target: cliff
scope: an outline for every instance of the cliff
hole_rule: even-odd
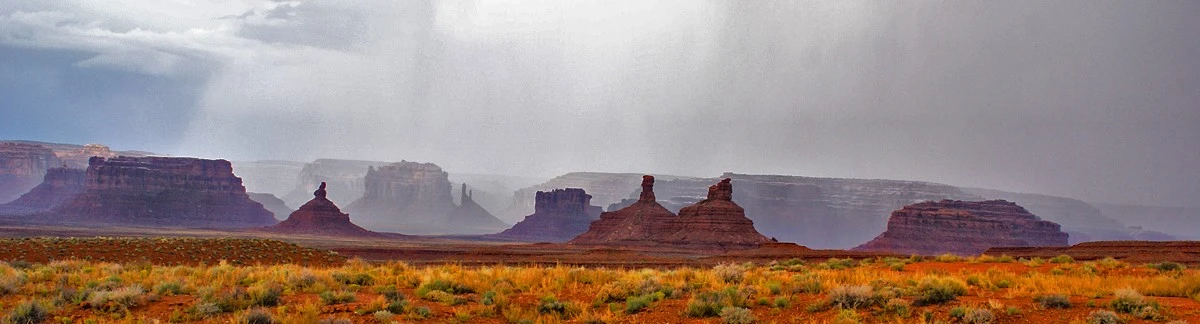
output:
[[[1067,246],[1068,234],[1061,231],[1058,224],[1042,220],[1017,204],[1001,200],[983,201],[965,201],[944,200],[937,202],[924,202],[907,206],[892,213],[886,231],[874,239],[853,249],[857,251],[874,251],[907,254],[936,255],[946,253],[965,255],[977,255],[992,247]]]
[[[354,216],[355,222],[373,230],[412,234],[459,234],[458,230],[447,226],[447,217],[456,207],[451,196],[451,185],[448,179],[448,174],[435,164],[403,161],[396,163],[384,165],[377,168],[369,167],[364,178],[365,190],[363,196],[348,206],[347,211]]]
[[[83,192],[85,188],[86,174],[84,169],[60,168],[52,168],[47,171],[41,184],[37,186],[14,201],[0,206],[0,215],[27,214],[47,211],[62,204]]]
[[[299,174],[293,190],[281,198],[291,206],[296,206],[306,203],[310,198],[311,194],[321,182],[326,182],[331,194],[328,199],[338,204],[345,206],[363,197],[365,185],[364,178],[367,174],[368,168],[373,167],[379,167],[388,163],[384,162],[348,160],[326,159],[317,159],[311,163],[304,165]]]
[[[590,224],[601,216],[601,208],[590,204],[591,196],[582,189],[574,188],[568,188],[549,191],[538,191],[535,196],[535,207],[533,213],[503,232],[489,236],[497,239],[532,242],[565,242],[587,231]]]
[[[49,169],[60,166],[61,162],[50,149],[39,145],[11,142],[0,142],[0,203],[10,202],[37,186],[42,182],[44,176]]]

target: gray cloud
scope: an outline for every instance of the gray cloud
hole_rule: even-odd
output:
[[[38,50],[71,50],[93,55],[74,63],[81,70],[99,67],[166,78],[203,80],[180,140],[168,153],[233,158],[311,159],[318,157],[434,161],[451,170],[547,176],[569,171],[588,170],[711,175],[726,171],[824,176],[914,179],[1130,203],[1198,206],[1200,144],[1200,40],[1193,36],[1200,5],[1185,1],[1134,2],[1112,1],[901,3],[855,2],[811,2],[411,1],[349,4],[324,1],[268,2],[250,1],[185,10],[149,0],[141,8],[161,15],[141,15],[114,8],[65,5],[0,8],[0,45]]]

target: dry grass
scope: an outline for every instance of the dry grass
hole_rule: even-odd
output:
[[[268,318],[281,323],[312,322],[346,317],[356,322],[396,321],[465,322],[484,320],[503,322],[651,322],[664,319],[695,318],[772,321],[805,314],[824,321],[909,322],[928,316],[948,322],[950,308],[966,306],[967,314],[978,322],[1004,322],[1007,316],[1027,316],[1041,312],[1067,312],[1071,309],[1023,306],[1045,296],[1113,300],[1100,302],[1092,308],[1078,304],[1081,313],[1104,309],[1115,310],[1122,316],[1171,320],[1176,313],[1154,302],[1157,297],[1187,297],[1200,308],[1200,273],[1193,269],[1158,270],[1147,267],[1131,267],[1116,261],[1043,263],[1036,268],[995,258],[954,259],[945,257],[940,261],[871,260],[867,262],[835,260],[809,265],[796,262],[786,265],[724,265],[713,268],[641,269],[588,268],[564,266],[502,266],[466,267],[457,265],[413,266],[399,262],[373,264],[354,259],[338,267],[306,267],[290,264],[241,266],[223,262],[205,266],[158,266],[87,261],[56,261],[45,264],[0,264],[0,316],[9,317],[38,305],[54,323],[68,316],[80,322],[138,321],[142,320],[234,322]],[[160,307],[169,298],[183,307]],[[892,269],[895,264],[905,264],[903,272]]]

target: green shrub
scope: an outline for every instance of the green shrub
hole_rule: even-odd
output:
[[[412,315],[416,316],[415,317],[423,319],[432,316],[432,310],[429,308],[424,306],[420,306],[413,309]]]
[[[1116,313],[1110,311],[1104,310],[1096,310],[1088,314],[1087,321],[1088,324],[1117,324],[1124,323],[1124,320],[1119,317]]]
[[[377,322],[385,324],[392,323],[395,314],[387,310],[380,310],[373,313],[373,317],[375,318]]]
[[[442,291],[438,290],[434,290],[426,293],[423,299],[437,302],[446,305],[450,306],[454,306],[462,304],[466,302],[464,298]]]
[[[878,303],[879,299],[871,286],[864,285],[854,286],[843,286],[836,287],[829,292],[828,297],[829,304],[837,307],[848,309],[854,309],[862,307],[869,307]]]
[[[720,314],[723,323],[730,324],[746,324],[753,323],[757,320],[749,309],[738,307],[726,307],[721,309]]]
[[[838,270],[852,268],[858,265],[853,259],[848,258],[844,259],[830,258],[825,262],[818,265],[817,267],[821,269]]]
[[[789,307],[791,303],[790,298],[789,298],[785,296],[781,296],[776,298],[773,302],[773,306],[776,308],[787,308]]]
[[[402,301],[407,298],[403,293],[398,290],[396,286],[392,285],[377,288],[376,291],[385,298],[389,302],[393,302],[391,303]]]
[[[719,316],[720,310],[726,307],[742,307],[746,306],[746,299],[749,295],[749,291],[740,291],[735,288],[730,287],[723,290],[698,293],[694,295],[685,308],[685,314],[690,317],[697,317],[699,318]]]
[[[1054,263],[1074,263],[1075,261],[1071,256],[1063,254],[1050,259],[1049,262]]]
[[[248,302],[249,306],[258,306],[267,307],[279,305],[283,293],[283,289],[281,286],[273,285],[267,285],[260,287],[256,287],[250,290],[248,294]]]
[[[482,295],[481,300],[481,304],[489,306],[493,305],[497,292],[493,290],[489,290]]]
[[[17,305],[9,314],[7,318],[7,322],[15,324],[37,324],[46,321],[49,317],[49,312],[39,303],[35,301],[27,301]]]
[[[995,322],[995,318],[994,314],[990,311],[986,309],[973,309],[968,311],[962,319],[963,323],[970,324],[990,324]]]
[[[944,303],[955,300],[959,296],[966,295],[966,287],[961,283],[955,280],[947,278],[925,278],[917,287],[917,292],[918,296],[915,300],[916,305],[921,306]]]
[[[1181,271],[1187,268],[1185,265],[1179,263],[1173,262],[1164,262],[1158,263],[1148,265],[1152,268],[1162,272]]]
[[[630,297],[626,299],[626,303],[625,312],[628,314],[633,314],[637,313],[650,306],[653,300],[651,296],[647,295],[635,297]]]
[[[557,300],[555,296],[546,296],[541,299],[537,309],[540,314],[557,314],[561,315],[566,313],[567,309],[567,305]]]
[[[430,291],[440,291],[452,294],[465,294],[474,293],[474,290],[469,287],[447,280],[438,279],[421,285],[416,292],[418,296],[423,297]]]
[[[346,291],[342,290],[337,292],[331,291],[325,291],[320,293],[319,297],[324,304],[329,305],[333,305],[346,303],[353,302],[356,298],[355,292]]]
[[[961,321],[966,315],[968,309],[964,307],[960,306],[951,309],[949,313],[950,317]]]
[[[884,306],[884,310],[887,312],[892,313],[899,317],[904,318],[911,316],[911,302],[903,299],[897,298],[893,298],[888,300]]]
[[[166,281],[160,283],[154,287],[155,292],[160,295],[178,295],[183,293],[182,283],[178,281]]]
[[[374,278],[368,274],[364,273],[351,274],[335,273],[331,276],[337,282],[348,285],[371,286],[374,282]]]
[[[963,258],[957,255],[949,253],[948,253],[937,256],[934,261],[941,262],[958,262],[963,260]]]
[[[104,311],[112,312],[123,311],[141,304],[145,302],[144,293],[144,289],[139,285],[132,285],[130,286],[109,291],[101,291],[92,293],[88,299],[88,304],[92,307]]]
[[[1067,296],[1060,294],[1051,294],[1035,297],[1034,300],[1036,302],[1044,308],[1049,309],[1057,308],[1060,309],[1066,309],[1072,306]]]
[[[810,274],[793,276],[793,284],[791,289],[793,293],[819,294],[825,291],[823,285],[821,278],[815,274],[811,273]]]

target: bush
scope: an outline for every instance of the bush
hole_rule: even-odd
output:
[[[1187,268],[1185,265],[1179,263],[1173,262],[1165,262],[1161,263],[1157,263],[1148,265],[1152,268],[1162,272],[1181,271]]]
[[[777,297],[773,302],[773,306],[777,308],[787,308],[789,307],[791,303],[790,298],[789,298],[785,296],[780,296],[782,297]]]
[[[868,307],[878,303],[878,298],[871,286],[864,285],[854,286],[843,286],[836,287],[829,292],[828,300],[831,305],[846,309],[854,309],[862,307]]]
[[[442,291],[438,290],[434,290],[425,294],[424,299],[437,302],[446,305],[450,306],[454,306],[462,304],[466,302],[464,298]]]
[[[255,309],[250,311],[241,319],[240,323],[247,324],[271,324],[275,323],[274,318],[268,313],[260,309]]]
[[[1049,294],[1051,295],[1046,295],[1035,297],[1034,300],[1036,302],[1044,308],[1049,309],[1066,309],[1072,306],[1067,296],[1060,294]]]
[[[934,261],[941,262],[957,262],[962,261],[962,257],[949,253],[948,253],[937,256]]]
[[[420,306],[413,309],[412,315],[422,319],[432,316],[432,310],[429,308],[424,306]]]
[[[558,314],[560,315],[565,313],[567,309],[566,305],[558,300],[553,296],[544,296],[541,300],[537,308],[539,314]]]
[[[738,307],[726,307],[721,309],[720,314],[723,323],[732,324],[744,324],[753,323],[757,320],[749,309]]]
[[[892,313],[899,317],[903,318],[907,318],[911,315],[910,302],[906,300],[898,298],[892,298],[887,301],[883,309],[887,312]]]
[[[383,324],[391,323],[393,318],[395,314],[387,310],[380,310],[373,313],[374,318],[380,323],[385,323]]]
[[[348,285],[352,284],[362,286],[371,286],[374,282],[374,278],[368,274],[364,273],[351,274],[333,273],[332,278],[337,282]]]
[[[1119,324],[1125,322],[1115,313],[1110,311],[1104,310],[1096,310],[1088,314],[1087,321],[1088,324]]]
[[[389,285],[377,288],[376,291],[386,299],[389,303],[399,302],[404,300],[408,298],[393,285]]]
[[[792,292],[797,293],[818,294],[824,292],[823,284],[820,278],[815,274],[809,274],[805,275],[799,275],[793,276]]]
[[[926,278],[918,285],[917,290],[918,297],[914,300],[916,305],[921,306],[944,303],[955,300],[959,296],[966,295],[966,287],[961,283],[955,280],[947,278]]]
[[[341,304],[346,303],[353,302],[356,298],[355,292],[343,291],[339,291],[335,292],[331,291],[324,291],[319,294],[319,297],[324,304],[329,305]]]
[[[1050,259],[1049,262],[1054,263],[1074,263],[1075,261],[1071,256],[1063,254]]]
[[[19,304],[11,311],[7,318],[7,322],[15,324],[37,324],[46,321],[49,317],[49,312],[39,303],[35,301],[28,301]]]
[[[818,265],[817,267],[821,269],[838,270],[852,268],[856,266],[857,264],[853,259],[849,258],[844,259],[830,258],[825,262]]]
[[[718,291],[702,292],[694,295],[685,308],[685,314],[690,317],[697,317],[699,318],[719,316],[721,309],[728,307],[742,307],[746,306],[746,299],[748,295],[748,291],[740,291],[731,287]]]
[[[492,306],[495,302],[495,298],[497,294],[497,292],[493,290],[489,290],[482,295],[481,300],[481,304],[488,306]]]
[[[1128,288],[1114,290],[1114,297],[1110,302],[1110,306],[1116,311],[1122,313],[1132,313],[1140,310],[1150,304],[1144,296],[1135,290]]]
[[[636,297],[630,297],[626,299],[626,303],[625,312],[628,314],[633,314],[637,313],[650,306],[653,300],[651,296],[647,295]]]
[[[268,286],[256,287],[249,290],[248,297],[249,297],[248,304],[251,306],[264,306],[262,307],[276,306],[280,303],[283,291],[283,287],[272,285],[266,285]]]
[[[160,295],[178,295],[183,293],[182,283],[178,281],[168,281],[160,283],[154,287],[155,292]]]
[[[714,267],[712,270],[714,274],[726,283],[739,283],[744,279],[745,273],[744,275],[745,270],[742,266],[734,264],[721,264]]]
[[[430,291],[440,291],[451,294],[465,294],[474,293],[474,290],[466,286],[447,280],[438,279],[421,285],[416,292],[418,296],[423,297]]]
[[[88,304],[92,307],[104,311],[114,312],[119,311],[123,311],[141,304],[144,302],[144,291],[142,287],[138,285],[130,285],[132,286],[116,289],[117,290],[95,292],[90,295],[88,299]]]
[[[994,322],[995,318],[994,314],[990,311],[986,309],[973,309],[968,311],[963,318],[963,322],[969,324],[990,324]]]

